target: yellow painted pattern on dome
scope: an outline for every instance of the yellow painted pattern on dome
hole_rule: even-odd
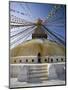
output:
[[[40,52],[42,56],[64,56],[65,54],[65,47],[61,45],[60,45],[55,42],[45,39],[44,40],[40,39],[32,39],[32,40],[25,42],[19,45],[12,49],[10,55],[11,53],[11,57],[22,56],[38,56],[36,55]]]

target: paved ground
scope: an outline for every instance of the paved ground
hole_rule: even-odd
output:
[[[11,88],[20,87],[24,87],[37,86],[42,86],[55,85],[64,85],[65,83],[65,81],[63,80],[50,80],[44,81],[41,83],[33,83],[21,82],[18,81],[17,78],[11,78],[10,81],[10,86]]]

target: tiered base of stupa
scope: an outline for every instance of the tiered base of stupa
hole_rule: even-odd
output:
[[[26,66],[25,64],[25,66],[20,68],[20,72],[18,76],[18,81],[23,81],[26,82],[24,81],[29,82],[40,82],[44,81],[48,79],[48,65],[47,64],[43,65],[41,64],[37,64],[39,65],[30,65]],[[24,73],[23,74],[23,72],[24,72]]]

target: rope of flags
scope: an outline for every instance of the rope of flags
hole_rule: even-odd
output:
[[[61,5],[54,5],[54,6],[50,12],[49,13],[46,19],[48,19],[55,15],[57,14],[55,13],[59,10],[57,9],[60,9]]]
[[[11,9],[9,10],[15,13],[16,13],[23,15],[27,15],[25,16],[29,15],[23,12],[18,11],[18,10]]]
[[[20,40],[23,39],[25,36],[27,36],[25,39],[27,39],[28,36],[30,36],[32,34],[32,31],[34,31],[36,29],[35,26],[34,27],[32,27],[32,29],[30,27],[24,30],[16,33],[17,34],[11,35],[11,40],[12,38],[15,38],[16,40],[15,40],[12,42],[12,45],[20,41]],[[12,18],[11,17],[10,26],[13,26],[14,27],[13,25],[15,25],[17,27],[19,25],[21,27],[21,24],[22,24],[22,27],[24,27],[25,26],[26,27],[27,23],[29,27],[29,24],[32,26],[33,24],[32,23],[25,20],[24,19],[21,19],[13,15],[11,15]],[[42,26],[44,28],[45,31],[47,30],[49,35],[50,35],[50,37],[54,39],[54,38],[63,44],[62,44],[65,45],[65,43],[62,36],[59,34],[55,32],[50,31],[50,29],[48,29],[49,23],[48,26],[47,26],[47,23],[46,26],[45,26],[42,24]],[[57,11],[61,8],[61,5],[54,5],[51,11],[49,12],[48,17],[46,18],[46,20],[50,20],[50,18],[54,17],[54,16],[56,16]],[[28,14],[25,13],[20,11],[22,11],[14,10],[14,9],[10,9],[10,11],[15,12],[15,13],[20,13],[21,15],[31,15],[32,14],[30,9],[28,5],[27,8],[29,12]],[[55,27],[64,27],[65,24],[63,23],[62,24],[53,24]],[[25,35],[23,35],[23,32],[27,31],[27,34],[25,33]],[[16,36],[20,36],[18,39],[16,39]],[[58,20],[62,20],[62,17],[59,18]],[[54,21],[58,21],[56,19]],[[51,24],[53,23],[50,22]],[[31,30],[29,30],[30,28]],[[30,31],[29,33],[28,31]],[[52,26],[52,25],[51,25]],[[47,26],[47,27],[46,27]],[[20,35],[21,35],[21,36]],[[58,37],[59,36],[59,37]]]

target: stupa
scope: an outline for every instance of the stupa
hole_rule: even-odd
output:
[[[20,66],[21,68],[20,67],[19,72],[17,72],[17,68],[14,69],[15,72],[13,72],[14,74],[10,76],[14,77],[18,77],[19,82],[20,81],[33,82],[41,82],[45,80],[48,80],[48,63],[58,63],[65,62],[65,47],[63,45],[59,44],[56,42],[48,39],[48,33],[46,32],[41,28],[42,20],[38,19],[37,24],[36,22],[37,27],[34,31],[34,33],[32,35],[32,40],[29,40],[22,43],[12,49],[11,50],[10,55],[11,59],[10,57],[10,63],[12,64],[16,64],[14,65],[18,64],[22,66]],[[23,65],[24,64],[26,65]]]

